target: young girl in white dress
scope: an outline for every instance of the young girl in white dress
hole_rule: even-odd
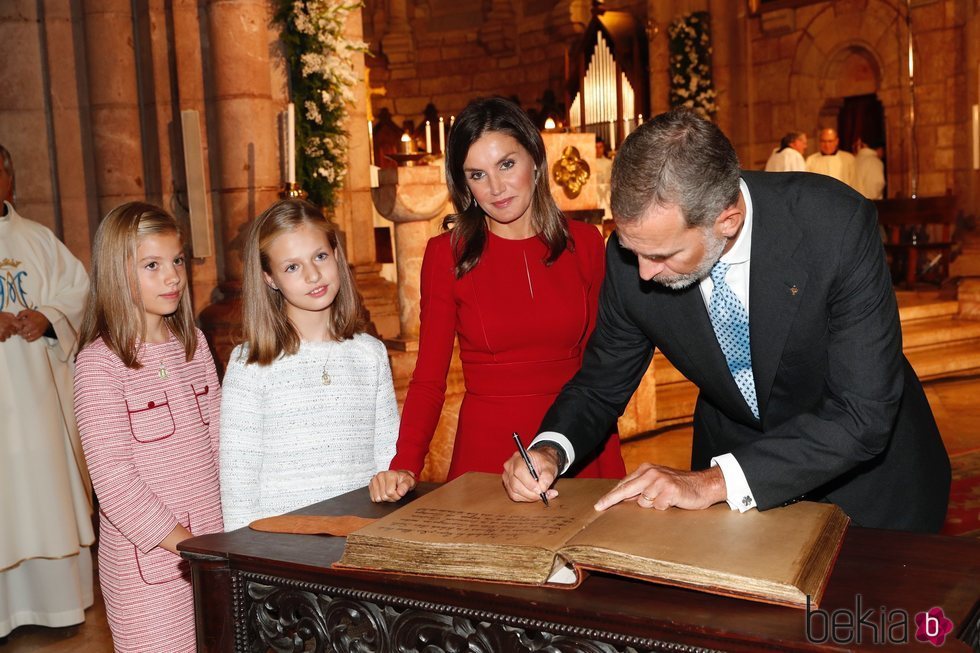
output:
[[[394,453],[399,418],[386,348],[379,340],[367,334],[361,303],[334,225],[311,204],[296,198],[278,201],[255,220],[244,247],[243,312],[244,343],[232,352],[224,380],[221,416],[222,444],[220,455],[221,498],[226,529],[240,528],[259,518],[282,514],[366,485],[377,471],[386,469]]]

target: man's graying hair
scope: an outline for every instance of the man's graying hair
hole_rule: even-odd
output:
[[[614,160],[611,182],[611,210],[618,224],[638,221],[653,204],[662,207],[678,206],[689,228],[711,226],[720,213],[737,202],[739,194],[740,166],[733,146],[716,125],[685,109],[678,109],[659,115],[636,129],[624,142]]]

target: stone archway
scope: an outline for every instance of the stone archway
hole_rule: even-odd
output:
[[[852,144],[858,135],[854,132],[855,123],[861,124],[864,131],[886,137],[876,144],[884,147],[887,143],[887,135],[878,94],[881,84],[881,63],[866,44],[851,44],[840,49],[830,57],[824,80],[824,103],[821,108],[817,127],[834,127],[840,136],[841,148],[855,154]],[[869,98],[875,98],[878,111],[868,111]],[[873,124],[863,124],[870,119]]]
[[[908,194],[909,133],[907,128],[909,108],[907,83],[906,38],[907,31],[898,4],[888,0],[867,0],[866,2],[830,3],[804,26],[793,58],[790,95],[796,107],[798,124],[804,125],[836,127],[836,117],[845,96],[876,93],[883,106],[887,143],[888,187],[893,195]]]

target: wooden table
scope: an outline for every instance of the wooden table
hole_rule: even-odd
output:
[[[194,538],[178,546],[193,568],[199,652],[306,651],[461,652],[638,653],[648,651],[830,651],[879,649],[874,640],[884,641],[890,625],[899,624],[907,614],[909,642],[902,651],[935,651],[935,647],[915,641],[914,614],[939,606],[955,626],[942,651],[980,650],[980,540],[911,534],[850,527],[821,607],[827,615],[751,602],[598,574],[590,576],[575,591],[330,569],[343,552],[343,538],[261,533],[248,529]],[[398,506],[371,504],[365,488],[296,512],[304,514],[383,516]],[[823,624],[828,618],[838,625],[835,644]],[[864,613],[865,626],[848,614]],[[424,493],[436,486],[423,484],[417,492]]]

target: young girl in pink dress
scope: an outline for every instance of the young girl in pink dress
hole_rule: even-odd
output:
[[[82,324],[75,376],[75,410],[84,450],[100,505],[99,576],[115,650],[121,653],[180,653],[196,651],[192,589],[187,564],[177,555],[176,544],[190,536],[223,531],[217,468],[220,391],[213,361],[204,338],[194,325],[181,236],[174,218],[155,206],[134,202],[113,209],[101,223],[95,237],[92,256],[92,284]]]

